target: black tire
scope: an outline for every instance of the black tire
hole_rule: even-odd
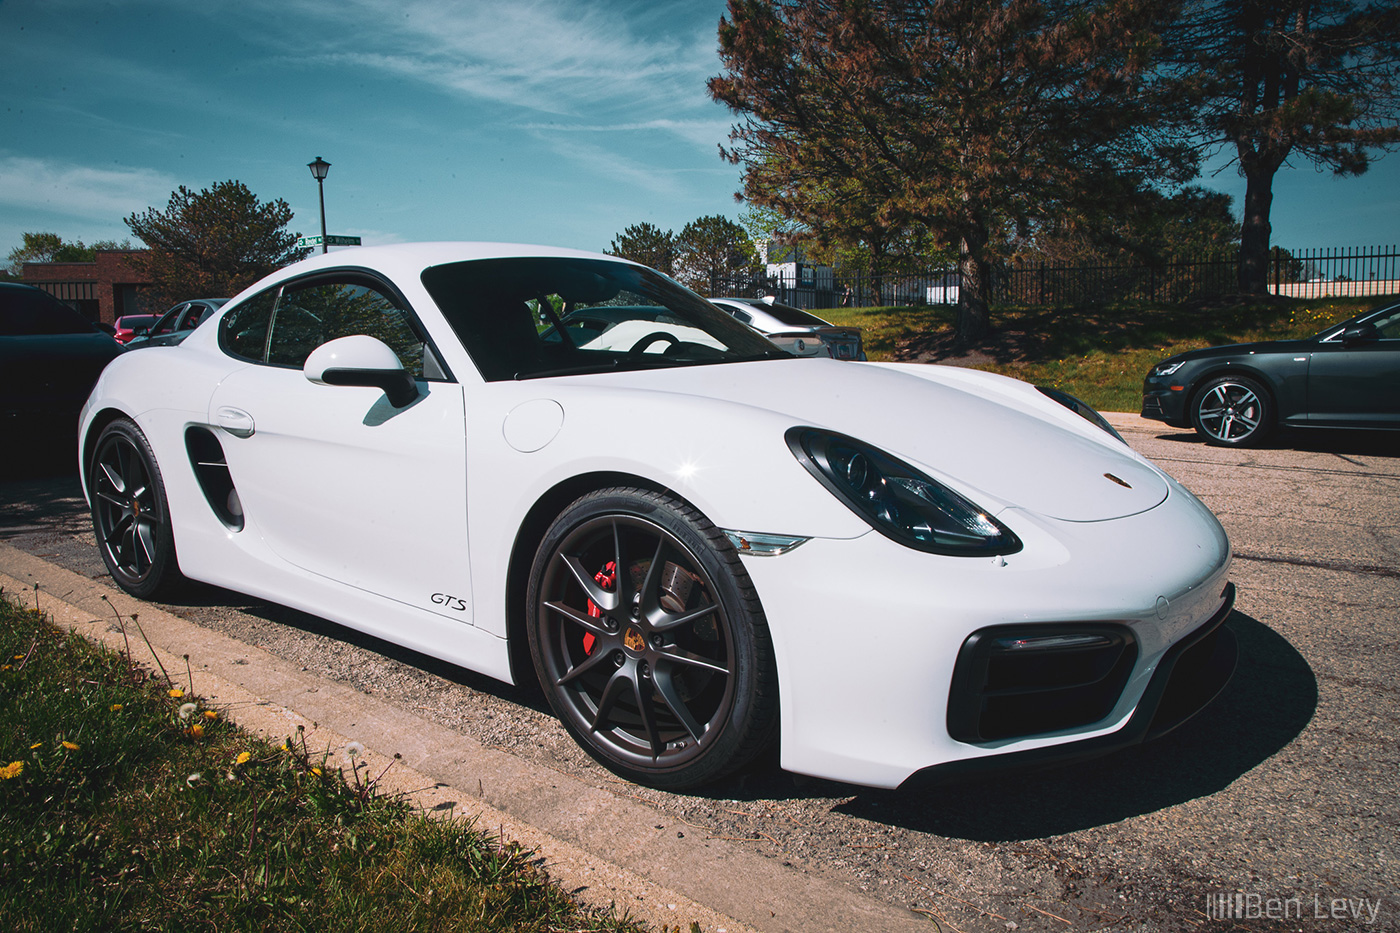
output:
[[[778,697],[776,667],[766,620],[752,583],[727,537],[690,506],[666,494],[615,487],[588,494],[567,507],[552,524],[536,552],[528,589],[528,632],[533,663],[550,704],[578,743],[605,767],[637,783],[673,791],[712,782],[740,768],[773,743],[777,728]]]
[[[1191,406],[1192,423],[1198,434],[1210,445],[1229,447],[1253,447],[1263,442],[1272,432],[1275,426],[1274,404],[1268,392],[1257,382],[1244,376],[1223,376],[1208,381],[1194,396]]]
[[[94,529],[100,553],[113,579],[125,591],[143,600],[172,590],[184,580],[179,572],[170,520],[169,508],[159,468],[146,437],[132,421],[118,418],[101,431],[86,475]]]

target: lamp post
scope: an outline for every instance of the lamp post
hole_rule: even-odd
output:
[[[332,164],[325,161],[318,155],[312,163],[308,163],[308,167],[317,181],[319,194],[322,237],[322,250],[323,254],[328,251],[324,202],[324,192],[323,183]]]

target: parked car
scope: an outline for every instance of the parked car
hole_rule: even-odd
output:
[[[130,314],[117,317],[114,323],[114,337],[120,344],[127,344],[141,332],[151,327],[158,319],[158,315],[142,314]]]
[[[229,300],[224,298],[196,299],[177,304],[165,312],[151,325],[138,331],[127,343],[128,348],[177,345],[198,325]]]
[[[866,360],[860,328],[836,326],[804,310],[779,303],[769,296],[755,299],[726,297],[710,299],[716,306],[763,334],[774,344],[796,356],[825,356],[846,360]]]
[[[1306,339],[1230,345],[1191,351],[1158,362],[1144,378],[1142,416],[1183,428],[1192,427],[1209,445],[1245,447],[1261,444],[1277,427],[1400,429],[1400,304],[1354,316]]]
[[[1219,522],[1184,488],[1064,400],[1008,378],[968,369],[796,359],[663,274],[612,256],[544,247],[438,243],[349,249],[279,269],[232,300],[174,349],[123,354],[101,377],[81,420],[82,476],[102,557],[117,584],[137,597],[152,597],[184,576],[287,604],[513,684],[536,678],[567,731],[601,763],[633,781],[678,789],[718,779],[779,742],[782,767],[826,778],[892,788],[919,771],[951,772],[1107,752],[1166,732],[1208,703],[1234,670],[1228,542]],[[590,314],[605,326],[584,340],[564,331]]]
[[[121,353],[121,345],[73,309],[41,289],[17,283],[0,283],[0,426],[5,432],[7,450],[16,451],[21,440],[17,429],[51,428],[58,424],[69,437],[76,426],[78,414],[98,376],[106,364]]]

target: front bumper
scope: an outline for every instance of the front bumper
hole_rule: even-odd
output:
[[[1236,669],[1238,650],[1235,637],[1223,624],[1233,608],[1235,594],[1232,582],[1227,587],[1224,604],[1204,625],[1171,647],[1164,655],[1127,724],[1115,732],[1080,741],[1033,749],[991,758],[984,757],[948,762],[923,769],[908,779],[905,784],[935,783],[992,770],[1060,764],[1101,756],[1164,736],[1193,717],[1222,692]]]
[[[1188,389],[1178,373],[1165,377],[1156,377],[1149,375],[1144,381],[1141,417],[1162,421],[1172,426],[1185,428],[1191,426],[1187,403]]]
[[[998,515],[1026,544],[1020,553],[990,559],[944,557],[913,551],[872,532],[852,540],[814,539],[782,556],[744,561],[764,606],[777,656],[782,697],[782,767],[793,772],[877,787],[897,787],[916,772],[1000,767],[1035,758],[1093,753],[1095,739],[1108,748],[1143,740],[1120,732],[1161,716],[1147,731],[1155,735],[1180,710],[1205,704],[1169,700],[1162,668],[1180,666],[1184,643],[1229,612],[1229,544],[1215,517],[1179,485],[1169,480],[1170,494],[1164,503],[1137,515],[1101,522],[1061,522],[1013,508]],[[1121,686],[1096,720],[1061,729],[967,739],[950,733],[949,712],[957,713],[952,691],[961,650],[972,634],[1007,624],[1021,629],[1120,628],[1131,632],[1136,652]]]

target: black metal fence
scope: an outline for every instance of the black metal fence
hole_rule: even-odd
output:
[[[993,271],[992,292],[993,302],[1027,306],[1057,306],[1121,300],[1139,300],[1179,303],[1237,294],[1237,258],[1231,255],[1154,264],[1096,264],[1036,262],[1002,266]],[[713,294],[752,297],[771,295],[780,302],[809,309],[855,306],[956,304],[962,278],[957,269],[877,276],[794,264],[775,274],[718,283]],[[1271,250],[1268,281],[1271,292],[1291,297],[1314,298],[1400,294],[1400,249],[1391,246],[1294,251],[1278,248]]]

